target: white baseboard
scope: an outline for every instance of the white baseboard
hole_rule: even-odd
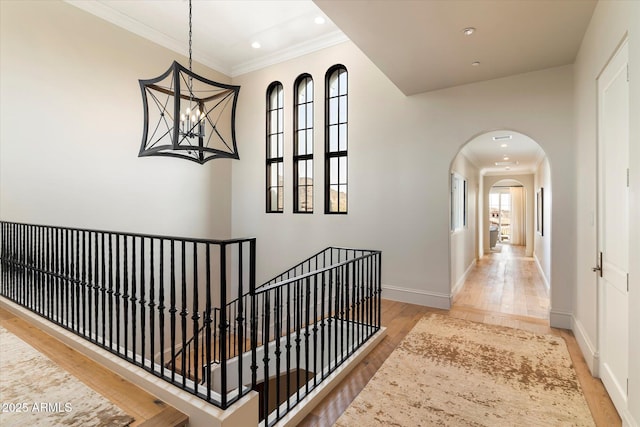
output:
[[[577,342],[590,372],[592,376],[599,377],[599,353],[586,332],[583,325],[579,320],[572,316],[572,329]]]
[[[552,309],[549,314],[550,326],[557,328],[567,329],[572,330],[572,324],[573,314],[569,312],[556,311]]]
[[[398,287],[390,285],[382,285],[382,297],[386,299],[437,308],[444,309],[451,309],[451,298],[449,294],[439,293],[407,288]]]
[[[550,284],[540,263],[539,260],[535,254],[533,256],[535,263],[541,276],[543,280],[543,282],[548,292],[550,289]]]
[[[451,299],[453,302],[453,299],[460,290],[462,287],[468,276],[472,270],[476,265],[478,259],[474,259],[467,268],[465,272],[464,273],[455,284],[452,289],[451,294]]]
[[[627,409],[623,411],[620,415],[622,420],[622,427],[639,427],[640,424],[635,420],[630,412],[627,407]]]

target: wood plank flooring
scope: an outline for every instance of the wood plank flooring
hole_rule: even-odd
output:
[[[547,291],[532,258],[524,257],[522,248],[503,245],[501,251],[490,254],[479,261],[455,299],[453,308],[447,311],[399,302],[382,300],[382,323],[387,329],[387,336],[299,425],[319,427],[332,426],[404,337],[425,313],[435,312],[469,320],[518,328],[538,333],[552,333],[565,339],[588,404],[597,426],[615,427],[621,425],[621,421],[600,380],[591,376],[574,337],[570,331],[550,328],[548,319],[549,299]],[[183,425],[172,422],[183,415],[116,375],[103,368],[59,342],[6,311],[0,309],[0,323],[65,368],[136,418],[135,426],[149,427],[154,426]]]
[[[186,425],[188,421],[187,416],[99,364],[37,328],[26,321],[7,310],[0,308],[0,325],[17,336],[94,390],[118,406],[135,420],[130,426],[135,427],[181,427]]]
[[[502,252],[489,254],[478,262],[455,299],[453,308],[448,311],[386,300],[382,304],[382,324],[387,327],[387,336],[299,425],[306,427],[327,427],[332,426],[404,337],[425,313],[434,312],[468,320],[523,329],[537,333],[548,333],[560,336],[565,340],[587,402],[598,427],[621,427],[621,420],[600,380],[592,377],[571,331],[551,328],[548,321],[549,299],[547,290],[531,257],[524,257],[524,248],[502,246]]]

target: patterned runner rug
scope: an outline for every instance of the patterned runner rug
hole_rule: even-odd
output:
[[[536,334],[521,330],[472,322],[430,313],[418,322],[335,424],[340,427],[391,426],[595,426],[594,422],[581,389],[565,343],[561,337]]]
[[[15,426],[113,426],[128,426],[134,420],[116,406],[63,369],[12,333],[0,326],[0,425],[4,427]]]

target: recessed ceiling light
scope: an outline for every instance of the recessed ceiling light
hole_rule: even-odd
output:
[[[319,16],[315,18],[314,21],[316,24],[321,25],[325,23],[325,18],[321,16]]]
[[[468,27],[464,29],[463,32],[464,35],[469,36],[473,34],[476,30],[474,27]]]
[[[505,160],[509,160],[509,157],[508,156],[504,156],[503,159],[503,160],[507,161]]]
[[[480,64],[480,62],[478,61],[476,61],[471,64],[471,65],[475,67],[479,66]]]
[[[497,136],[493,136],[492,138],[494,141],[503,140],[508,140],[512,139],[512,135],[501,135]]]
[[[502,144],[501,145],[502,148],[507,148],[508,146],[508,144],[504,143]]]

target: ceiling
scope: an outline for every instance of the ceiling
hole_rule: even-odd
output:
[[[318,0],[193,0],[193,56],[195,60],[232,77],[296,57],[351,39],[388,77],[404,94],[409,95],[573,63],[597,0]],[[184,0],[66,0],[71,4],[184,55],[188,54],[188,2]],[[477,30],[469,37],[462,33],[468,26]],[[252,48],[251,44],[257,41],[262,46],[258,49]],[[325,18],[323,24],[314,23],[317,17]]]
[[[340,28],[387,76],[404,94],[409,95],[573,63],[596,4],[596,0],[426,0],[390,0],[350,1],[316,0],[314,1]],[[464,35],[463,29],[473,27],[477,30],[470,36]],[[479,66],[471,65],[478,60]]]
[[[509,175],[527,173],[534,173],[539,163],[545,155],[541,147],[532,139],[525,135],[512,131],[503,130],[484,133],[474,138],[463,147],[461,151],[468,159],[478,167],[482,175]],[[496,162],[501,163],[496,166]]]
[[[348,40],[342,31],[310,0],[194,0],[192,4],[193,44],[193,59],[232,77],[297,57]],[[184,56],[188,56],[189,7],[187,0],[65,0],[69,3]],[[254,42],[260,43],[260,49],[252,48]],[[325,21],[319,24],[314,21],[321,17]]]
[[[193,0],[193,59],[232,77],[288,60],[351,39],[404,94],[409,95],[573,63],[596,4],[597,0],[279,0]],[[188,52],[188,0],[66,0],[71,4],[185,56]],[[507,150],[491,138],[502,132],[490,132],[471,141],[462,151],[485,173],[507,173],[532,172],[544,154],[536,143],[528,137],[512,132]],[[519,164],[510,165],[510,171],[494,164],[506,154]],[[468,37],[462,30],[472,26],[476,31]],[[261,43],[258,50],[250,45],[255,42]],[[324,23],[315,23],[321,17]]]

